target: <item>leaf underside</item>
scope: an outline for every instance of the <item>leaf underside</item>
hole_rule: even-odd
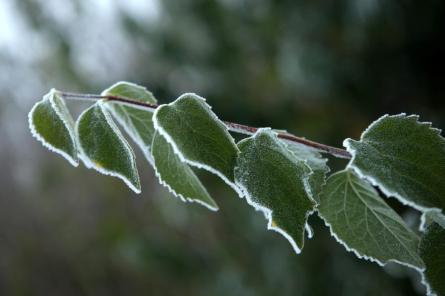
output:
[[[243,140],[238,144],[240,151],[235,169],[235,177],[236,183],[242,190],[249,204],[264,212],[266,217],[269,221],[268,228],[279,232],[287,238],[297,253],[303,248],[304,240],[304,233],[308,215],[314,210],[315,202],[307,191],[311,170],[304,161],[298,160],[292,152],[287,149],[286,145],[281,142],[271,130],[261,129],[253,136]]]
[[[121,179],[136,193],[140,193],[141,188],[133,151],[111,118],[110,114],[105,109],[102,102],[98,102],[83,112],[78,119],[76,127],[76,131],[82,159],[87,167],[92,168],[106,175],[116,176]]]
[[[161,184],[169,189],[172,194],[178,197],[182,201],[196,202],[212,210],[218,210],[216,203],[210,196],[191,168],[176,155],[174,153],[171,145],[167,143],[163,137],[156,133],[152,119],[153,115],[152,111],[124,105],[118,103],[108,102],[106,105],[116,119],[142,151],[145,157],[154,168],[157,176]],[[155,104],[157,102],[152,93],[144,87],[132,83],[124,82],[118,82],[101,93],[104,95],[112,95]]]
[[[152,163],[153,161],[151,157],[150,148],[153,138],[155,132],[152,120],[153,112],[150,110],[145,110],[138,108],[120,104],[115,102],[110,101],[106,103],[107,109],[111,112],[113,116],[131,138],[139,147],[149,162]],[[138,101],[156,104],[157,102],[153,94],[144,87],[128,82],[118,82],[102,92],[102,95],[110,95],[123,97]]]
[[[354,252],[357,256],[372,260],[382,265],[390,261],[394,261],[420,269],[423,268],[423,263],[417,254],[417,248],[419,240],[416,234],[409,229],[399,215],[387,205],[370,184],[356,175],[353,171],[348,169],[334,174],[329,177],[322,193],[318,210],[320,215],[331,229],[331,233],[349,250]]]
[[[189,165],[180,160],[179,156],[175,154],[170,144],[158,133],[156,133],[153,140],[152,148],[152,152],[156,174],[163,185],[169,188],[173,194],[179,197],[183,201],[196,202],[203,205],[212,210],[218,210],[218,207],[216,203],[210,196],[207,191]]]
[[[432,223],[427,229],[426,232],[422,238],[419,248],[420,255],[425,263],[426,269],[424,272],[424,281],[428,288],[428,293],[430,294],[434,293],[438,295],[445,295],[445,229],[436,223]]]
[[[204,99],[194,94],[184,94],[171,104],[160,106],[154,114],[154,122],[156,130],[170,143],[177,154],[190,165],[205,169],[216,174],[233,187],[233,171],[237,154],[237,148],[225,125],[219,120],[206,103]]]
[[[431,128],[431,124],[418,122],[418,116],[401,114],[392,116],[383,116],[371,125],[362,135],[360,141],[346,139],[344,145],[353,156],[349,166],[376,185],[387,195],[395,197],[404,203],[423,211],[433,209],[443,210],[445,206],[445,140],[440,134],[439,130]]]
[[[320,153],[301,144],[297,143],[287,143],[287,148],[293,152],[293,153],[299,160],[306,161],[306,164],[312,169],[313,173],[309,177],[309,182],[311,190],[312,196],[318,203],[319,199],[319,196],[326,181],[326,175],[330,170],[327,164],[327,159],[322,157]]]
[[[61,99],[54,89],[45,95],[41,101],[35,104],[29,114],[29,126],[33,135],[49,149],[63,156],[74,166],[78,166],[78,150],[75,138],[74,127],[74,122],[62,98]]]

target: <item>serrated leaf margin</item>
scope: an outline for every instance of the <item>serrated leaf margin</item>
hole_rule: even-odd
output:
[[[380,182],[376,178],[366,175],[361,169],[357,167],[352,165],[352,164],[356,157],[356,151],[350,146],[350,142],[355,140],[348,138],[343,141],[343,145],[351,155],[351,159],[347,166],[347,168],[354,170],[360,178],[368,180],[372,185],[378,187],[387,197],[391,197],[396,199],[403,204],[411,207],[422,212],[427,212],[432,210],[441,212],[441,208],[429,207],[425,207],[417,204],[407,199],[398,193],[387,188]],[[363,132],[360,137],[359,141],[363,141],[364,136],[376,125],[382,120],[388,117],[404,117],[408,119],[415,118],[417,123],[421,125],[425,125],[432,131],[436,133],[439,137],[443,138],[441,135],[442,130],[437,128],[432,127],[432,122],[418,122],[419,115],[406,115],[406,113],[399,113],[401,114],[392,115],[386,114],[382,116],[370,124]]]
[[[55,147],[46,141],[37,131],[33,122],[33,116],[36,109],[44,100],[49,100],[50,103],[53,109],[65,125],[72,140],[73,138],[74,140],[75,149],[78,150],[78,146],[77,139],[73,130],[67,127],[72,123],[66,121],[66,119],[61,113],[54,101],[53,96],[57,95],[58,91],[53,88],[50,92],[43,97],[43,100],[36,102],[28,114],[28,122],[29,128],[33,137],[39,141],[45,147],[49,150],[58,154],[65,158],[69,163],[75,167],[78,167],[80,161],[75,159],[70,155],[64,151]],[[62,100],[60,102],[66,106],[64,101]]]
[[[426,267],[424,270],[420,271],[421,275],[421,282],[426,288],[427,292],[427,296],[441,296],[437,294],[433,290],[431,286],[428,282],[426,275],[424,271],[426,271]],[[444,229],[445,229],[443,226],[438,223],[437,223],[438,225]],[[420,248],[420,243],[419,245],[419,250]]]
[[[92,107],[98,106],[102,113],[103,113],[108,125],[111,127],[120,140],[124,143],[124,147],[131,156],[134,169],[137,172],[136,162],[134,153],[130,146],[128,142],[123,136],[119,129],[114,122],[109,113],[106,109],[104,101],[97,101],[96,103],[85,110],[81,113],[76,123],[75,129],[77,137],[78,146],[80,154],[79,156],[82,161],[87,168],[95,170],[102,174],[119,178],[134,192],[137,194],[141,193],[139,176],[137,173],[137,182],[139,185],[139,189],[135,186],[123,175],[119,173],[114,171],[106,170],[97,165],[87,157],[85,152],[79,140],[78,124],[85,113],[89,111]]]
[[[174,101],[170,103],[159,106],[155,111],[153,115],[153,124],[156,131],[158,131],[171,146],[175,154],[184,162],[188,164],[197,168],[206,170],[218,176],[227,184],[228,184],[241,198],[243,194],[235,183],[230,181],[227,177],[217,170],[205,164],[194,161],[189,160],[183,155],[172,137],[165,130],[159,123],[157,117],[157,113],[161,110],[163,106],[172,106],[177,102],[184,99],[189,96],[192,96],[200,100],[211,110],[213,108],[208,104],[206,103],[206,99],[194,93],[185,93],[180,96]],[[236,148],[239,154],[239,150],[232,136],[230,136],[228,128],[222,123],[222,124],[229,135],[230,140]],[[216,115],[214,112],[210,112],[210,116],[218,123],[222,122]]]
[[[349,247],[347,243],[338,237],[336,233],[333,230],[332,225],[325,220],[319,211],[317,211],[318,214],[321,219],[329,230],[331,236],[349,252],[351,252],[355,255],[360,259],[366,260],[377,264],[382,267],[383,267],[388,263],[385,263],[375,258],[365,255],[361,254],[354,248]],[[411,264],[399,261],[400,260],[393,259],[389,259],[388,262],[393,262],[405,266],[412,268],[421,273],[426,269],[424,268],[420,268]],[[344,170],[342,170],[335,173],[328,177],[330,177],[345,170],[349,169],[348,167]],[[365,180],[366,181],[367,180],[359,175],[358,175],[360,178]],[[322,189],[322,193],[323,193],[326,187]]]
[[[153,164],[152,165],[155,172],[155,174],[159,183],[160,184],[167,188],[170,193],[174,196],[179,199],[183,202],[196,203],[201,205],[214,212],[219,211],[219,207],[215,204],[216,206],[214,207],[202,201],[202,200],[190,198],[188,197],[184,197],[184,195],[180,193],[177,193],[168,183],[163,180],[160,173],[159,173],[154,161],[154,158],[151,151],[150,154],[153,160]],[[163,135],[159,134],[159,136],[164,137]],[[153,142],[154,141],[156,134],[153,138]],[[168,145],[172,145],[169,142]],[[203,186],[206,191],[207,191],[205,187]]]
[[[150,164],[150,165],[154,166],[154,161],[151,154],[150,147],[146,147],[145,143],[143,143],[139,135],[133,133],[132,129],[128,127],[127,123],[125,123],[121,117],[117,115],[115,110],[112,106],[113,102],[105,102],[104,105],[108,112],[110,112],[120,125],[142,151],[145,157]],[[143,88],[146,91],[152,94],[146,87],[130,82],[126,81],[118,81],[112,85],[101,92],[101,96],[106,96],[110,90],[118,85],[123,83],[127,84],[131,86]],[[129,106],[125,104],[121,104],[122,106],[126,106],[137,109],[145,111],[152,113],[152,118],[153,116],[154,110],[136,105]],[[154,100],[156,100],[153,95]]]
[[[278,227],[274,226],[274,222],[272,218],[273,211],[272,210],[257,203],[253,200],[251,195],[248,192],[247,188],[240,183],[235,181],[236,186],[238,187],[241,193],[240,198],[245,197],[247,203],[253,207],[257,211],[261,211],[264,215],[267,221],[267,230],[271,230],[276,232],[280,234],[288,240],[296,254],[300,254],[302,252],[302,248],[298,247],[294,239],[286,232],[282,229]],[[305,217],[306,221],[304,229],[309,239],[313,237],[313,232],[310,226],[307,221],[310,215],[317,211],[315,206],[317,203],[313,197],[310,187],[309,180],[309,176],[313,174],[313,170],[307,165],[305,161],[297,160],[302,162],[306,166],[310,173],[303,180],[303,184],[306,192],[309,199],[313,202],[314,206],[313,210],[307,211]],[[270,128],[259,128],[255,134],[248,138],[241,140],[238,144],[249,139],[253,139],[258,136],[260,132],[266,131],[270,131],[276,135],[276,133]],[[283,145],[283,148],[293,155],[293,154],[287,147]]]

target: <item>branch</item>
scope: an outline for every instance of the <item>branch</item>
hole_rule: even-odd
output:
[[[159,105],[130,99],[124,97],[109,95],[78,94],[78,93],[59,92],[59,95],[64,98],[70,99],[95,100],[105,100],[122,103],[122,104],[147,110],[153,111],[160,106]],[[282,139],[291,142],[295,142],[319,151],[323,153],[327,153],[338,158],[350,159],[351,157],[350,153],[343,149],[330,146],[302,138],[286,132],[277,132],[277,136]],[[248,135],[252,135],[260,128],[224,121],[223,122],[231,132],[233,132]]]

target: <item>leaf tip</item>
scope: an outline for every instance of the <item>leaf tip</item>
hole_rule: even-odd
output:
[[[275,231],[276,232],[280,234],[287,239],[290,244],[292,247],[292,248],[296,254],[300,254],[302,251],[303,246],[304,242],[302,240],[301,247],[299,246],[298,245],[294,238],[287,232],[278,226],[274,221],[271,216],[271,212],[270,214],[269,221],[267,228],[269,230]]]

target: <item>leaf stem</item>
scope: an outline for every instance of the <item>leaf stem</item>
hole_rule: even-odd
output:
[[[60,96],[67,99],[96,100],[105,100],[117,102],[134,107],[138,107],[142,109],[154,111],[160,105],[135,100],[123,97],[110,95],[79,94],[77,93],[59,92]],[[352,155],[347,151],[340,148],[330,146],[302,138],[286,132],[277,132],[277,136],[282,139],[287,141],[301,144],[324,153],[326,153],[339,158],[350,159]],[[253,135],[260,128],[224,121],[223,122],[231,132],[248,135]]]

